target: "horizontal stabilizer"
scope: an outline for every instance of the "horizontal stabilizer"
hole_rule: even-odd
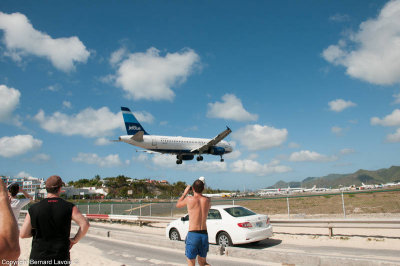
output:
[[[137,142],[143,142],[143,139],[144,131],[137,131],[139,132],[135,133],[136,134],[132,136],[131,139]]]

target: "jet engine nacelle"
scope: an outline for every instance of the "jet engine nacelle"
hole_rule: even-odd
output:
[[[221,147],[212,147],[209,149],[209,153],[215,155],[223,155],[225,153],[225,149]]]
[[[177,159],[184,160],[192,160],[194,159],[194,155],[179,155],[178,154]]]

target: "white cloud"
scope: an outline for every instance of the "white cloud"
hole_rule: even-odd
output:
[[[330,21],[337,22],[345,22],[350,20],[350,19],[349,15],[345,14],[336,14],[330,17],[329,18]]]
[[[103,137],[96,139],[95,144],[95,145],[100,146],[110,145],[112,142],[111,143],[110,139],[104,138]]]
[[[150,124],[154,122],[154,118],[153,115],[148,112],[144,111],[137,111],[132,113],[134,114],[134,115],[140,123],[150,123]]]
[[[208,117],[225,119],[239,121],[254,121],[258,119],[258,115],[252,114],[245,110],[240,99],[238,99],[235,95],[231,94],[225,94],[222,98],[223,102],[208,103],[208,111],[207,115]]]
[[[70,136],[73,135],[80,135],[86,137],[99,137],[112,135],[113,130],[119,128],[124,129],[124,123],[120,112],[115,114],[110,111],[107,107],[103,107],[97,110],[90,108],[85,109],[79,113],[70,116],[59,112],[56,112],[49,116],[46,116],[45,112],[41,110],[35,115],[34,119],[39,122],[41,127],[46,130],[53,133],[59,133]]]
[[[248,173],[255,174],[261,176],[267,175],[275,173],[281,173],[288,172],[292,170],[289,166],[279,165],[280,161],[278,160],[274,160],[267,164],[260,164],[259,162],[247,159],[248,160],[238,160],[231,164],[232,170],[234,172]]]
[[[65,108],[70,109],[72,106],[71,102],[67,101],[63,101],[63,103],[62,103]]]
[[[337,126],[333,126],[331,129],[331,132],[338,136],[341,136],[343,134],[343,130],[342,128]]]
[[[289,158],[289,161],[296,162],[312,162],[310,161],[319,162],[325,162],[334,161],[338,159],[336,156],[328,156],[320,154],[319,153],[307,150],[303,150],[301,151],[292,153]]]
[[[12,88],[8,88],[8,87],[4,85],[0,85],[0,122],[5,122],[13,120],[12,115],[13,111],[15,110],[19,103],[21,94],[19,90]]]
[[[71,159],[75,162],[82,162],[82,163],[98,165],[100,167],[114,167],[119,166],[122,164],[118,154],[111,154],[105,157],[101,157],[94,153],[79,153],[77,157]]]
[[[400,93],[396,94],[394,94],[393,97],[395,99],[393,103],[396,104],[400,104]]]
[[[31,177],[31,174],[28,173],[24,171],[22,171],[20,172],[15,176],[20,178],[27,177]]]
[[[393,112],[382,119],[381,119],[377,117],[372,117],[371,119],[371,123],[372,125],[391,126],[400,126],[400,109],[395,109]]]
[[[115,66],[119,63],[127,56],[128,52],[126,48],[124,47],[123,47],[118,50],[113,52],[110,57],[109,61],[112,66]]]
[[[395,133],[391,134],[388,135],[386,139],[386,141],[391,142],[400,142],[400,128],[398,129],[397,129]]]
[[[331,111],[340,112],[350,107],[352,107],[356,106],[356,104],[350,101],[346,101],[342,99],[337,99],[328,103],[329,106]]]
[[[352,77],[360,79],[374,84],[387,85],[400,82],[400,44],[399,40],[400,30],[400,0],[394,0],[387,3],[382,9],[377,18],[370,19],[360,24],[358,32],[350,34],[344,39],[340,40],[337,45],[331,45],[323,51],[322,56],[329,62],[335,65],[341,65],[346,67],[346,73]]]
[[[171,88],[184,83],[199,62],[199,57],[192,49],[186,49],[180,52],[174,53],[167,53],[164,57],[160,56],[160,51],[153,47],[147,50],[146,53],[134,53],[127,55],[128,59],[121,60],[125,52],[114,52],[111,63],[118,64],[118,68],[115,78],[114,77],[116,86],[120,87],[125,91],[128,98],[136,100],[142,99],[151,100],[173,100],[175,94]]]
[[[0,156],[8,158],[27,153],[28,152],[38,148],[42,146],[42,141],[34,138],[30,135],[16,135],[18,136],[8,137],[4,137],[0,138]]]
[[[46,154],[42,153],[39,153],[35,155],[31,158],[32,163],[33,162],[39,163],[41,162],[45,162],[50,160],[50,156]]]
[[[355,153],[355,150],[350,148],[345,148],[341,150],[340,153],[341,155],[345,155]]]
[[[287,129],[277,129],[273,127],[259,125],[255,124],[256,125],[247,125],[246,127],[239,129],[232,133],[232,138],[238,141],[243,145],[247,147],[248,149],[253,151],[258,150],[263,150],[279,146],[286,141],[288,133]]]
[[[300,146],[300,145],[294,142],[292,142],[288,144],[288,147],[291,148],[299,148]]]
[[[20,13],[7,14],[0,12],[0,29],[4,30],[3,42],[7,49],[7,54],[11,56],[15,61],[21,61],[23,56],[29,55],[33,55],[46,58],[58,69],[67,72],[75,69],[74,63],[78,62],[85,63],[90,55],[83,43],[76,36],[67,38],[60,38],[54,39],[47,34],[34,29],[32,25],[26,16]]]

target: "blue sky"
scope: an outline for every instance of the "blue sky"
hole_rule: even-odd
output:
[[[112,1],[30,1],[0,1],[0,174],[15,176],[26,175],[45,178],[57,173],[66,181],[93,177],[97,174],[104,177],[122,174],[135,178],[149,178],[191,182],[200,176],[205,176],[207,184],[214,188],[237,189],[256,189],[272,185],[279,180],[298,181],[311,176],[321,176],[333,173],[350,173],[360,169],[374,170],[399,165],[400,131],[400,1]],[[144,154],[124,143],[109,143],[125,133],[119,106],[127,106],[134,112],[150,134],[212,138],[229,126],[234,132],[226,139],[235,145],[235,150],[222,164],[216,156],[206,156],[203,162],[185,161],[183,165],[176,165],[174,156]]]

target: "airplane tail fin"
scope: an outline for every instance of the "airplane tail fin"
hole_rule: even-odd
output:
[[[128,135],[134,135],[138,132],[141,131],[143,131],[144,135],[149,135],[144,129],[138,121],[128,107],[121,107],[121,109],[127,132]]]

